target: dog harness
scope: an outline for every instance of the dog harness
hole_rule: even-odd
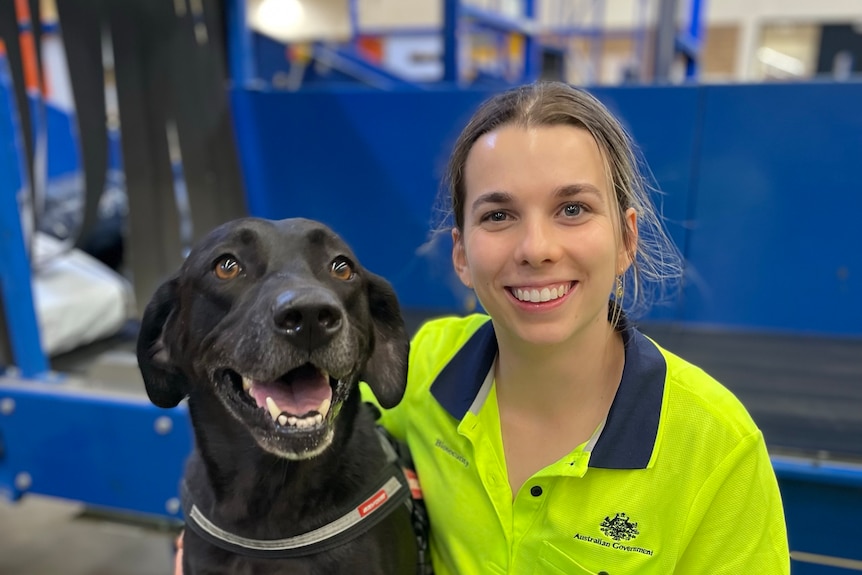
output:
[[[431,572],[427,551],[428,545],[428,520],[417,477],[405,445],[398,443],[383,427],[377,426],[378,435],[387,458],[387,463],[373,484],[373,489],[354,501],[347,512],[337,519],[325,525],[303,534],[287,538],[266,540],[254,539],[237,535],[219,527],[210,520],[194,502],[186,483],[182,484],[182,504],[186,527],[211,544],[232,553],[259,558],[278,559],[303,557],[330,550],[355,539],[368,531],[401,505],[406,505],[411,512],[412,521],[418,544],[418,575],[425,575]]]

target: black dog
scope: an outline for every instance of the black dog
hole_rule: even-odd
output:
[[[192,251],[176,276],[162,284],[145,310],[137,347],[138,360],[150,400],[159,407],[174,407],[186,396],[197,443],[185,470],[183,497],[185,524],[183,574],[363,574],[416,573],[418,547],[411,522],[408,484],[392,463],[392,451],[379,437],[371,410],[362,409],[357,382],[366,381],[384,408],[398,404],[404,392],[409,342],[394,291],[386,281],[362,268],[346,244],[323,224],[303,219],[272,221],[248,218],[231,222],[214,230]]]

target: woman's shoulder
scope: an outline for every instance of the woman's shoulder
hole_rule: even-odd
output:
[[[411,355],[414,350],[424,356],[457,351],[479,328],[491,319],[485,314],[472,314],[465,316],[446,316],[434,318],[427,321],[418,329],[411,342]]]
[[[467,316],[452,316],[440,317],[429,320],[420,327],[411,340],[408,376],[415,391],[421,382],[428,386],[433,379],[482,326],[491,320],[487,315],[479,314],[472,314]]]
[[[685,419],[698,422],[699,426],[740,438],[750,435],[759,431],[747,408],[733,391],[700,367],[653,342],[664,357],[667,369],[665,397],[668,403],[666,407],[668,415],[676,419]]]

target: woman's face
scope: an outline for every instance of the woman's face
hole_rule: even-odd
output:
[[[520,344],[550,345],[572,341],[581,335],[607,329],[608,300],[617,276],[628,268],[631,259],[622,241],[621,226],[626,224],[636,238],[636,218],[634,209],[626,210],[625,221],[620,223],[616,201],[611,194],[602,154],[588,131],[572,126],[521,127],[508,124],[479,138],[468,155],[464,172],[464,230],[453,229],[453,264],[462,282],[475,290],[477,297],[494,321],[498,335]]]

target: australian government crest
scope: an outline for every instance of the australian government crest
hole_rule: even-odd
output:
[[[578,533],[574,535],[575,539],[627,552],[634,552],[652,556],[654,551],[629,543],[640,535],[637,522],[631,520],[626,513],[617,513],[613,517],[606,516],[599,526],[600,531],[610,540],[600,537],[594,537]]]

